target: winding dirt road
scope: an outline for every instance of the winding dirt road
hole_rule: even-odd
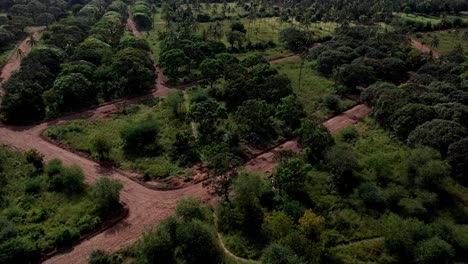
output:
[[[109,252],[114,252],[124,248],[138,240],[144,231],[153,227],[166,217],[174,213],[176,202],[184,197],[192,196],[201,198],[205,202],[214,202],[200,183],[192,185],[182,189],[167,191],[158,191],[147,188],[131,180],[127,176],[134,176],[132,172],[115,169],[104,168],[97,163],[88,159],[61,148],[41,138],[41,134],[44,129],[77,118],[84,118],[97,119],[116,111],[124,105],[153,96],[163,96],[167,94],[168,88],[163,83],[163,74],[157,69],[158,75],[154,91],[149,95],[102,105],[97,108],[74,114],[34,126],[26,127],[16,127],[0,126],[0,143],[21,150],[36,149],[43,153],[46,161],[57,158],[62,160],[66,164],[75,164],[81,167],[86,176],[85,181],[90,184],[100,177],[108,177],[118,179],[123,183],[124,187],[121,193],[121,200],[129,207],[129,213],[127,218],[110,228],[82,242],[66,252],[56,255],[44,262],[47,263],[72,263],[76,264],[87,263],[88,256],[94,250],[99,249]],[[134,22],[130,18],[126,23],[136,37],[141,37],[141,33],[137,31]],[[343,120],[332,122],[334,130],[342,126],[347,126],[350,122]],[[10,76],[18,68],[11,67],[4,69],[6,76]],[[288,148],[295,145],[287,142],[283,148]],[[255,165],[249,168],[255,171]],[[274,156],[270,152],[265,154]]]

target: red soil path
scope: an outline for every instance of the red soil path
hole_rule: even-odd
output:
[[[85,181],[90,184],[100,177],[108,177],[118,179],[123,183],[124,187],[121,193],[121,200],[129,207],[129,214],[127,218],[114,226],[82,242],[68,251],[54,256],[44,263],[87,263],[88,256],[93,250],[100,249],[109,252],[114,252],[122,249],[138,240],[144,231],[157,225],[161,220],[174,213],[176,202],[184,197],[193,196],[201,198],[204,202],[217,202],[210,198],[207,192],[200,183],[192,185],[182,189],[167,191],[158,191],[147,188],[130,179],[134,173],[111,168],[104,168],[94,161],[78,155],[44,140],[41,136],[42,131],[47,128],[77,118],[84,118],[97,119],[110,114],[124,105],[153,96],[163,96],[167,94],[167,87],[163,85],[163,75],[158,69],[158,78],[155,84],[155,90],[149,95],[102,105],[93,109],[71,115],[30,127],[16,127],[0,126],[0,143],[21,150],[36,149],[43,153],[46,161],[57,158],[62,160],[66,164],[75,164],[81,167],[86,176]],[[330,121],[333,131],[357,121],[358,116],[370,112],[362,105],[349,110],[346,118]],[[271,151],[261,155],[255,159],[272,159],[274,152],[280,149],[291,149],[298,151],[299,147],[295,141],[289,141]],[[252,161],[247,164],[248,169],[258,171],[271,171],[271,169],[264,170],[264,166]],[[130,18],[128,22],[129,27],[136,36],[141,37]],[[352,118],[352,122],[347,120]]]
[[[427,53],[431,53],[432,51],[432,56],[435,58],[439,58],[441,54],[437,51],[433,49],[432,49],[428,46],[413,38],[410,38],[411,42],[411,43],[414,47],[422,52]]]
[[[0,77],[0,85],[4,83],[5,81],[9,79],[14,72],[19,69],[21,61],[20,56],[15,52],[20,48],[25,56],[31,52],[32,46],[28,43],[29,35],[28,35],[18,44],[1,70]],[[33,37],[37,39],[40,32],[45,29],[44,25],[39,27],[28,27],[27,30]],[[3,90],[0,90],[0,95],[3,95]]]

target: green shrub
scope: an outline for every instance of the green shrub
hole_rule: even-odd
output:
[[[160,149],[157,142],[157,138],[159,130],[159,127],[156,121],[151,120],[148,120],[137,123],[133,123],[128,125],[120,131],[121,136],[123,143],[123,148],[126,153],[132,155],[146,155],[150,156],[154,155],[158,153]]]

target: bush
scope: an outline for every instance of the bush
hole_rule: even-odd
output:
[[[101,250],[94,250],[89,257],[89,259],[88,263],[91,264],[111,264],[111,262],[107,253]]]
[[[437,237],[433,237],[418,244],[415,250],[415,261],[422,264],[441,263],[449,263],[455,255],[455,252],[452,246],[445,241]]]
[[[31,149],[26,152],[25,155],[27,162],[32,164],[37,170],[42,170],[44,165],[43,162],[44,155],[43,155],[39,152],[37,150]]]
[[[70,194],[74,194],[81,193],[84,189],[85,185],[84,184],[84,175],[80,167],[76,166],[77,165],[73,165],[69,167],[61,167],[58,172],[49,176],[49,189],[55,191],[64,192]]]
[[[159,130],[159,127],[156,121],[151,120],[148,120],[137,123],[133,123],[126,126],[121,132],[121,136],[123,143],[123,148],[126,153],[132,155],[146,155],[151,156],[157,154],[159,151],[159,147],[157,143],[157,138]]]
[[[261,259],[261,263],[264,264],[301,264],[306,263],[306,262],[299,258],[290,248],[277,244],[272,244],[266,248],[263,252]]]
[[[339,110],[339,105],[340,101],[336,96],[332,95],[328,95],[324,97],[323,101],[325,106],[332,111],[335,112]]]
[[[177,203],[176,210],[176,215],[182,219],[182,220],[187,221],[198,220],[207,222],[210,218],[210,211],[204,206],[203,205],[200,200],[193,198],[187,198],[181,200]]]
[[[100,177],[95,183],[92,189],[91,194],[92,197],[95,202],[98,209],[101,213],[107,213],[120,206],[119,201],[120,195],[120,191],[123,187],[122,183],[115,179],[111,179],[104,177]]]

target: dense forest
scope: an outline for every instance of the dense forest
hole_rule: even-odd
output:
[[[0,84],[0,263],[34,263],[69,259],[96,264],[139,263],[263,263],[268,264],[351,263],[460,263],[468,259],[468,45],[468,1],[459,0],[370,0],[219,1],[143,0],[7,0],[0,2],[0,63],[4,64]]]

